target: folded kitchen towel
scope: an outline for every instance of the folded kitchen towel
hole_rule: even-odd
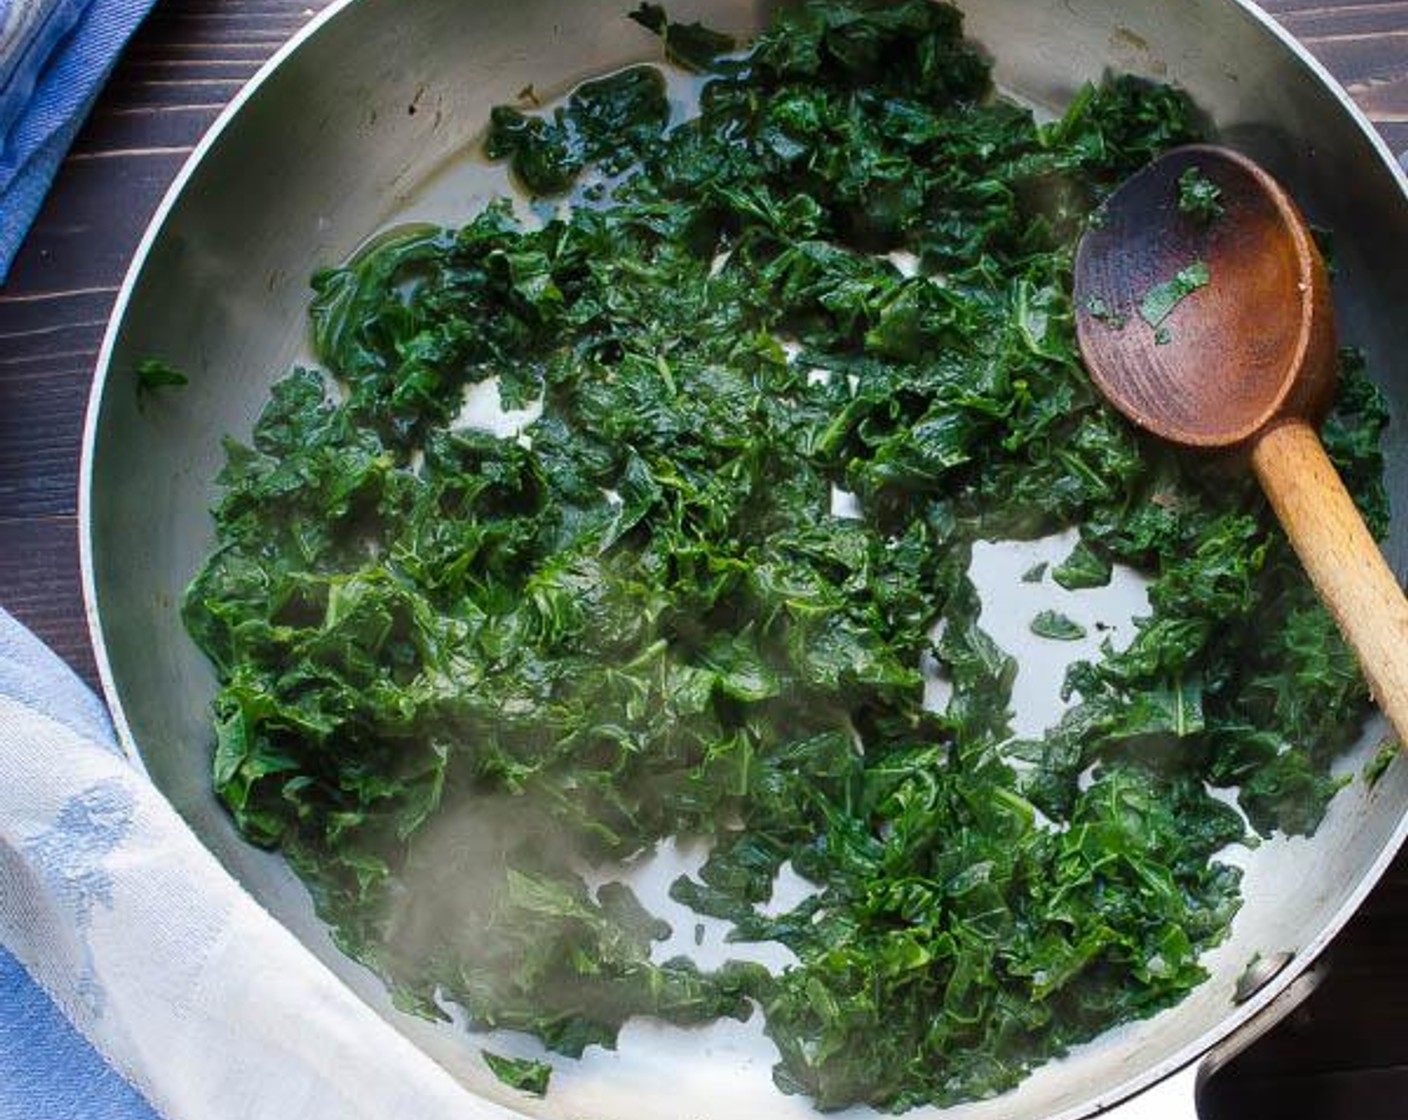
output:
[[[38,211],[56,171],[125,42],[152,5],[153,0],[0,0],[0,283],[5,277],[14,255]]]
[[[467,1094],[448,1074],[379,1018],[230,878],[135,764],[118,748],[102,705],[55,656],[0,609],[0,1120],[228,1120],[470,1120],[514,1115]]]

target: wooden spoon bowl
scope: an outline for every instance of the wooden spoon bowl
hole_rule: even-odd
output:
[[[1082,238],[1076,265],[1078,338],[1093,378],[1112,402],[1138,424],[1177,444],[1212,448],[1242,445],[1280,415],[1320,418],[1333,396],[1336,340],[1326,267],[1292,199],[1265,171],[1238,153],[1206,145],[1175,149],[1126,182],[1104,207],[1102,223]],[[1207,267],[1209,283],[1185,296],[1156,328],[1143,313],[1149,294],[1199,262]],[[1222,213],[1206,219],[1179,209],[1180,178],[1191,171],[1217,188]]]
[[[1090,375],[1112,404],[1137,424],[1179,446],[1245,453],[1312,581],[1357,655],[1373,692],[1404,744],[1408,742],[1408,602],[1322,447],[1315,431],[1333,397],[1336,372],[1336,335],[1326,267],[1300,213],[1282,187],[1245,156],[1213,146],[1191,146],[1170,152],[1120,186],[1078,248],[1075,272],[1078,341]],[[1181,206],[1183,176],[1192,175],[1216,188],[1220,211]]]

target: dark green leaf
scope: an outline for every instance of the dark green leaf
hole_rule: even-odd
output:
[[[483,1059],[498,1080],[510,1087],[540,1097],[546,1095],[552,1071],[551,1066],[543,1062],[526,1059],[516,1059],[498,1055],[487,1050],[480,1050]]]
[[[1060,612],[1052,610],[1044,610],[1031,619],[1030,630],[1039,637],[1064,641],[1075,641],[1083,639],[1087,632],[1085,628]]]
[[[1160,328],[1180,303],[1195,291],[1211,282],[1211,274],[1205,262],[1197,261],[1182,269],[1170,280],[1154,286],[1147,291],[1140,304],[1140,315],[1151,327]]]
[[[157,359],[143,359],[135,368],[139,398],[148,393],[165,388],[181,388],[189,383],[188,377],[163,360]]]
[[[1069,556],[1052,570],[1052,578],[1060,586],[1070,591],[1107,586],[1112,575],[1112,566],[1108,558],[1103,556],[1085,540],[1080,540]]]
[[[1221,189],[1203,174],[1197,166],[1190,166],[1178,178],[1178,209],[1206,226],[1223,215]]]

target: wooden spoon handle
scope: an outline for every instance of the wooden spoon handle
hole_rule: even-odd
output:
[[[1408,601],[1329,459],[1315,431],[1304,421],[1291,419],[1271,427],[1259,437],[1252,451],[1252,465],[1270,502],[1313,583],[1358,658],[1375,700],[1396,730],[1400,745],[1408,744]]]

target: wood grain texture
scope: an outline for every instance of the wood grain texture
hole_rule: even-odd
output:
[[[79,584],[78,529],[76,516],[34,517],[0,523],[0,605],[26,623],[85,679],[96,682],[97,671],[82,615],[81,599],[75,608],[74,593]]]
[[[83,407],[105,319],[142,230],[183,160],[224,105],[282,43],[326,4],[326,0],[162,0],[133,40],[78,139],[0,297],[0,602],[36,629],[90,681],[96,679],[79,592],[75,517],[78,450]],[[1384,1080],[1408,1070],[1408,918],[1408,860],[1405,856],[1336,944],[1334,976],[1296,1020],[1232,1066],[1242,1084],[1264,1089],[1251,1111],[1217,1113],[1217,1120],[1239,1116],[1344,1117],[1401,1115],[1405,1110],[1372,1112],[1357,1084],[1379,1093],[1395,1084],[1401,1102],[1408,1079]],[[1408,149],[1408,0],[1264,0],[1264,5],[1342,80],[1395,150]],[[1372,1068],[1383,1070],[1377,1082],[1343,1075]],[[1324,1074],[1319,1097],[1303,1079]],[[1320,1097],[1334,1100],[1328,1111],[1311,1110]]]
[[[226,0],[199,2],[164,0],[134,38],[77,139],[0,295],[0,536],[8,552],[29,543],[29,526],[75,516],[83,408],[100,340],[121,279],[151,215],[179,168],[224,106],[277,48],[328,1]],[[0,600],[28,618],[65,618],[77,635],[83,631],[76,566],[62,580],[46,582],[42,611],[21,566],[0,569]]]

